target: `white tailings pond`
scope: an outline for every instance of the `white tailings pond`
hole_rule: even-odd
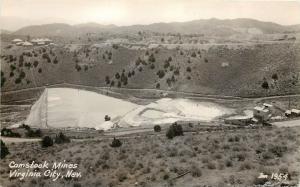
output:
[[[234,113],[234,110],[213,103],[205,102],[201,102],[185,99],[175,99],[165,98],[144,106],[135,104],[130,102],[89,91],[67,88],[50,88],[45,90],[37,102],[32,106],[31,111],[25,123],[29,125],[41,128],[46,128],[51,127],[55,128],[78,127],[83,127],[107,130],[111,128],[116,124],[122,127],[149,125],[172,123],[178,121],[190,121],[188,120],[210,121],[214,120],[224,115],[228,115]],[[111,118],[111,122],[105,122],[104,116],[108,114]]]

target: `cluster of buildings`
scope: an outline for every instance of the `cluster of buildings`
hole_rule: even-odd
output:
[[[36,45],[34,46],[38,45],[36,46],[49,45],[54,45],[54,43],[52,42],[53,41],[47,38],[36,38],[38,39],[33,39],[29,41],[24,41],[20,39],[16,39],[12,40],[12,43],[18,46],[33,46]]]
[[[253,115],[241,116],[235,116],[227,118],[224,121],[226,124],[239,125],[243,126],[252,124],[265,123],[270,121],[271,120],[276,120],[280,119],[280,120],[284,119],[284,117],[280,116],[273,116],[276,110],[274,106],[270,104],[266,103],[264,103],[260,106],[257,106],[253,108],[252,113],[253,111]],[[285,118],[297,117],[300,117],[300,110],[294,109],[289,110],[285,111]]]

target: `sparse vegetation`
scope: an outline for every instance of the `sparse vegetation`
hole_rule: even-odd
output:
[[[183,131],[182,126],[178,124],[175,122],[175,123],[171,125],[167,131],[166,136],[170,139],[172,139],[177,136],[183,136]]]
[[[118,139],[114,137],[114,138],[111,144],[109,145],[112,147],[121,147],[122,146],[122,142]]]
[[[4,159],[9,153],[9,152],[8,148],[2,140],[1,141],[1,159]]]
[[[69,137],[68,137],[61,132],[57,135],[56,136],[54,140],[55,143],[57,144],[70,143],[70,141]]]
[[[46,148],[52,146],[53,146],[53,139],[49,136],[44,136],[41,142],[41,146],[44,148]]]
[[[161,131],[161,127],[159,125],[155,125],[154,128],[155,133],[156,132],[160,132]]]

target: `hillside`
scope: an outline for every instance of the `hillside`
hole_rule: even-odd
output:
[[[261,44],[198,45],[199,48],[187,49],[180,47],[169,49],[165,47],[149,48],[132,48],[115,45],[76,45],[46,46],[27,48],[15,46],[8,49],[2,49],[1,59],[2,91],[15,90],[63,82],[93,86],[100,86],[130,88],[154,88],[166,90],[172,90],[210,94],[253,97],[260,96],[300,93],[299,79],[300,65],[299,61],[300,47],[298,43],[290,42],[283,43]]]
[[[226,20],[214,19],[198,20],[186,22],[158,23],[147,25],[120,26],[110,25],[103,25],[95,23],[91,23],[76,25],[71,26],[71,25],[56,23],[52,24],[40,25],[28,26],[18,30],[13,34],[20,35],[43,36],[70,36],[83,35],[89,33],[99,33],[103,32],[124,33],[136,33],[140,31],[147,31],[163,33],[170,33],[193,34],[202,34],[212,36],[219,36],[223,37],[238,34],[269,34],[289,32],[299,32],[300,30],[298,26],[285,26],[277,24],[270,22],[264,22],[251,19],[242,18],[238,19]]]

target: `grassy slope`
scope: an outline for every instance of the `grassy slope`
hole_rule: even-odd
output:
[[[117,72],[121,74],[124,68],[126,76],[130,72],[135,71],[135,75],[128,79],[128,85],[121,87],[134,88],[154,88],[159,81],[161,89],[165,89],[212,94],[239,96],[258,96],[287,94],[300,92],[299,73],[300,65],[299,60],[300,48],[297,44],[291,43],[278,43],[276,44],[238,45],[223,45],[201,46],[197,49],[192,49],[188,50],[182,49],[143,49],[139,50],[120,47],[117,49],[107,46],[101,48],[97,48],[90,46],[56,47],[52,47],[53,56],[49,54],[50,48],[45,46],[45,48],[51,59],[51,63],[48,63],[39,52],[44,47],[24,48],[14,47],[10,49],[2,49],[2,55],[4,55],[1,61],[2,68],[6,81],[2,88],[4,91],[13,90],[56,83],[65,82],[94,86],[107,86],[104,81],[106,76],[115,81],[115,88],[118,81],[114,76]],[[18,67],[19,56],[25,51],[34,51],[39,55],[36,57],[24,57],[24,62],[40,61],[38,67],[29,69],[24,67]],[[22,69],[27,75],[21,84],[13,83]],[[152,63],[147,61],[149,56],[145,55],[146,51],[154,55],[155,59],[154,65],[154,69],[149,68]],[[166,82],[167,78],[171,78],[177,68],[180,70],[180,74],[174,76],[175,80],[169,86]],[[170,66],[174,66],[173,72],[169,68],[163,68],[165,61],[171,56]],[[14,77],[9,77],[11,64],[15,64],[16,68]],[[16,57],[16,61],[8,63],[4,56],[12,55]],[[264,80],[268,81],[270,89],[266,91],[261,86]],[[165,76],[160,79],[156,74],[158,70],[165,70]],[[145,60],[146,64],[134,65],[138,57]],[[112,52],[112,64],[108,58],[108,52]],[[74,68],[77,63],[82,68],[79,72]],[[278,80],[274,81],[271,76],[276,73],[278,76]],[[57,64],[52,63],[56,55],[58,60]],[[229,67],[222,67],[222,63],[228,63]],[[191,67],[191,72],[186,71],[187,67]],[[38,73],[38,68],[42,68],[42,73]],[[192,57],[193,52],[197,53],[196,57]],[[78,51],[74,56],[74,48]],[[191,80],[186,79],[189,76]],[[138,70],[142,67],[142,71]],[[26,83],[28,79],[30,83]]]
[[[140,186],[165,186],[171,183],[175,186],[192,186],[199,185],[222,186],[229,184],[239,186],[251,186],[257,181],[256,177],[262,172],[269,175],[273,172],[288,172],[290,176],[289,182],[295,184],[299,177],[300,159],[298,149],[300,133],[299,128],[272,128],[274,129],[246,130],[238,132],[216,132],[201,134],[190,134],[170,140],[165,137],[164,132],[160,135],[145,135],[123,139],[121,137],[123,144],[121,148],[110,148],[111,140],[78,142],[62,145],[58,145],[45,149],[41,149],[39,143],[7,144],[11,153],[1,163],[1,175],[0,182],[5,186],[13,185],[16,186],[31,186],[35,185],[52,186],[74,186],[79,183],[82,186],[133,186],[137,181]],[[33,160],[40,162],[46,160],[50,162],[67,160],[67,162],[79,164],[79,171],[81,171],[83,177],[78,180],[68,180],[60,179],[54,183],[48,178],[38,179],[28,178],[21,182],[16,179],[8,180],[8,163],[13,160],[16,162],[24,162]],[[179,179],[171,181],[169,180],[185,172],[186,171],[191,171],[191,173]],[[275,155],[279,152],[274,151],[274,146],[283,148],[282,155]],[[60,171],[65,173],[65,169]]]

